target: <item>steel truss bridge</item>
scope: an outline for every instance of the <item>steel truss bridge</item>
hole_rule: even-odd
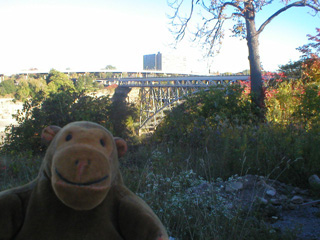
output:
[[[140,112],[140,125],[139,132],[146,132],[155,130],[158,125],[165,115],[164,112],[171,109],[176,105],[182,102],[184,97],[206,89],[212,86],[219,86],[223,87],[238,81],[248,81],[250,76],[197,76],[193,77],[189,76],[187,77],[173,77],[141,78],[107,79],[99,79],[98,82],[102,82],[105,86],[116,85],[119,87],[132,88],[139,88]]]

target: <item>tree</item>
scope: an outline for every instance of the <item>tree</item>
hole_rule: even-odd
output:
[[[87,75],[80,75],[76,81],[75,83],[75,87],[78,92],[84,91],[87,92],[92,92],[99,87],[95,85],[94,79],[95,79],[94,75],[88,74],[90,75],[85,74]]]
[[[315,16],[320,10],[320,4],[318,0],[301,0],[290,3],[292,0],[281,0],[285,5],[264,21],[258,29],[256,28],[255,15],[265,6],[272,4],[273,0],[199,0],[191,0],[189,14],[185,17],[181,15],[184,7],[182,3],[186,0],[174,0],[173,2],[169,2],[169,6],[174,9],[174,14],[170,17],[173,30],[172,30],[176,37],[177,42],[181,41],[184,37],[192,19],[196,8],[204,9],[200,20],[201,22],[194,34],[196,40],[201,40],[206,48],[207,56],[212,56],[215,52],[215,46],[220,43],[223,38],[223,25],[226,20],[232,20],[236,23],[233,26],[233,32],[236,36],[240,36],[246,38],[249,52],[249,58],[251,81],[252,100],[260,109],[264,109],[264,95],[262,83],[262,74],[259,50],[259,43],[258,39],[260,34],[271,21],[279,15],[289,9],[295,7],[307,7],[313,9]]]
[[[108,65],[104,68],[107,70],[116,70],[116,67],[112,65]]]
[[[7,95],[12,94],[16,91],[16,87],[14,81],[15,80],[10,79],[8,80],[6,80],[0,83],[0,95],[3,96]]]
[[[111,99],[108,96],[98,97],[85,96],[84,94],[66,90],[67,91],[54,92],[47,95],[42,92],[37,93],[34,98],[27,99],[23,106],[23,110],[19,112],[15,116],[19,126],[10,126],[6,131],[6,136],[4,140],[4,144],[1,150],[8,153],[18,153],[22,151],[31,151],[34,153],[39,153],[42,148],[40,141],[41,132],[44,127],[51,125],[63,126],[74,121],[92,121],[100,124],[112,130],[112,124],[110,120]]]
[[[317,34],[313,36],[309,34],[307,35],[309,38],[310,43],[306,44],[301,47],[298,48],[299,51],[303,53],[302,59],[303,57],[304,59],[302,65],[302,77],[303,81],[308,82],[314,82],[314,81],[318,83],[318,88],[320,88],[320,84],[319,86],[320,80],[320,28],[316,28]]]
[[[295,80],[301,78],[302,74],[302,69],[303,61],[301,60],[293,62],[291,60],[290,62],[284,65],[282,65],[279,67],[279,71],[282,73],[283,73],[285,79],[289,79],[287,80],[293,79]]]
[[[49,92],[56,92],[59,90],[64,90],[62,91],[70,90],[74,90],[74,86],[73,82],[69,79],[68,75],[65,74],[54,69],[51,69],[46,79],[47,85],[48,83],[48,88]]]
[[[22,80],[24,81],[20,81],[16,91],[14,95],[15,99],[22,101],[26,100],[31,94],[31,89],[30,91],[29,85],[27,80]]]
[[[320,55],[320,28],[316,28],[317,34],[318,35],[313,36],[309,34],[307,36],[309,37],[308,40],[313,42],[303,45],[303,46],[298,48],[299,51],[303,53],[303,57],[312,57],[312,55]]]

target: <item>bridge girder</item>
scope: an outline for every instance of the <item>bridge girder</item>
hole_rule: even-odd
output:
[[[153,131],[154,131],[166,114],[163,113],[167,110],[170,110],[176,105],[183,102],[183,97],[194,94],[202,89],[203,90],[208,89],[212,86],[219,86],[224,87],[238,81],[248,81],[250,76],[210,76],[192,77],[188,77],[178,77],[156,78],[145,78],[115,79],[99,79],[107,86],[115,84],[120,87],[139,88],[140,108],[140,122],[139,133]]]
[[[204,87],[175,87],[156,87],[140,88],[139,96],[140,98],[140,122],[139,133],[146,132],[154,131],[165,116],[165,111],[170,110],[177,105],[183,102],[183,99],[188,96],[196,93],[202,90],[207,90],[214,85]],[[220,86],[223,87],[223,85]]]

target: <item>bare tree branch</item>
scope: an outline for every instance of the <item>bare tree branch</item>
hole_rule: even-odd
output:
[[[204,40],[203,48],[207,46],[208,46],[208,49],[206,49],[206,57],[211,56],[215,52],[214,48],[216,45],[215,43],[222,38],[223,38],[222,29],[222,25],[223,27],[224,20],[220,18],[218,19],[215,18],[207,19],[195,34],[194,42],[197,39],[204,39],[203,42]],[[215,25],[211,25],[211,24],[214,20],[218,20],[213,24]]]
[[[241,13],[234,13],[232,14],[242,15],[240,16],[244,17],[244,15],[240,14],[243,13],[244,9],[240,7],[239,3],[231,2],[225,2],[227,3],[223,3],[221,6],[213,7],[212,6],[210,7],[207,6],[203,3],[202,5],[205,9],[206,10],[209,12],[211,12],[211,10],[218,10],[220,14],[221,13],[224,11],[227,6],[231,6],[235,8],[240,12]],[[217,14],[219,15],[216,15],[216,19],[218,19],[221,15]]]
[[[192,17],[194,8],[194,0],[191,1],[191,7],[189,15],[187,18],[183,18],[179,16],[180,7],[184,1],[185,0],[182,0],[179,4],[178,1],[176,0],[172,3],[168,3],[170,7],[174,9],[175,11],[174,15],[171,17],[169,18],[173,21],[171,21],[171,25],[174,27],[180,26],[180,28],[178,30],[174,31],[172,29],[171,33],[172,32],[176,35],[175,40],[178,42],[182,40],[184,38],[188,24]],[[175,19],[177,19],[181,22],[179,24],[175,23]],[[173,5],[177,4],[178,3],[178,6],[176,7]],[[199,0],[196,1],[197,4]]]
[[[195,33],[195,37],[193,41],[196,41],[196,39],[203,40],[203,45],[202,43],[203,48],[206,48],[207,57],[211,56],[217,51],[214,47],[221,45],[221,39],[224,37],[223,32],[223,25],[225,20],[242,17],[244,17],[244,9],[240,7],[238,3],[227,2],[215,8],[211,6],[206,6],[202,1],[202,7],[207,11],[213,14],[213,17],[209,19],[203,18],[204,21],[201,27],[199,27],[197,32]],[[234,7],[236,11],[229,16],[225,16],[225,11],[228,6]],[[211,24],[214,20],[215,24]]]
[[[225,3],[220,7],[223,9],[227,6],[229,5],[234,7],[241,12],[245,11],[244,10],[244,9],[240,7],[238,3],[231,2],[227,2]]]
[[[276,12],[265,21],[260,27],[257,32],[257,34],[260,34],[269,23],[276,17],[283,12],[293,7],[309,7],[316,11],[316,12],[320,12],[320,5],[318,8],[317,6],[306,3],[306,1],[297,1],[282,8]]]

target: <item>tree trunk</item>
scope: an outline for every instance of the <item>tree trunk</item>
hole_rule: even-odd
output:
[[[246,5],[245,20],[246,18],[247,41],[249,53],[250,72],[251,80],[251,86],[252,100],[255,105],[260,109],[258,115],[260,119],[264,119],[264,113],[265,109],[264,100],[263,84],[260,58],[259,51],[259,45],[258,36],[255,25],[255,15],[254,8],[251,2],[247,2]]]

